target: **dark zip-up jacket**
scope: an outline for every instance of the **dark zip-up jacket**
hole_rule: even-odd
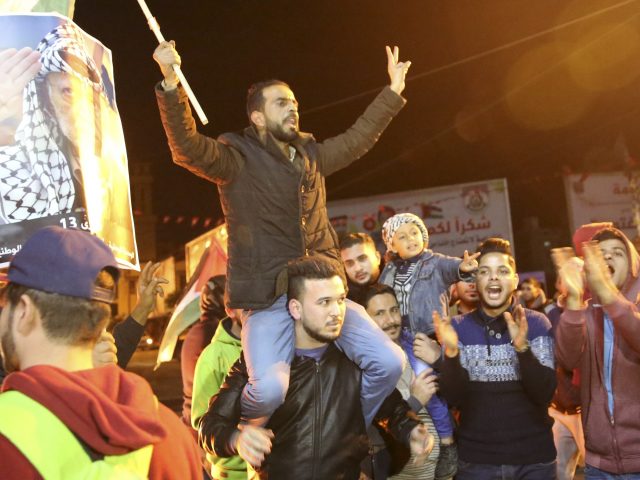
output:
[[[368,441],[360,399],[361,370],[331,343],[319,362],[307,357],[296,357],[291,366],[290,384],[284,403],[276,410],[266,427],[272,430],[274,434],[272,449],[259,471],[260,479],[297,480],[358,479],[360,470],[360,462],[368,453]],[[247,381],[246,367],[242,356],[231,370],[218,395],[212,398],[209,409],[200,422],[200,440],[206,450],[222,457],[237,454],[229,448],[229,441],[240,420],[240,398]],[[386,399],[376,417],[376,421],[398,440],[408,443],[410,432],[420,422],[398,391],[394,392]]]
[[[387,86],[369,106],[364,113],[346,132],[318,143],[311,134],[303,133],[290,145],[296,149],[293,161],[286,157],[270,134],[264,144],[253,126],[240,132],[223,134],[216,140],[198,133],[183,88],[165,93],[159,86],[156,91],[161,117],[168,139],[174,162],[217,185],[229,233],[227,277],[227,292],[232,308],[255,309],[266,308],[286,290],[285,266],[288,261],[303,255],[320,254],[341,265],[336,234],[330,224],[326,208],[325,177],[355,161],[372,148],[383,131],[406,102]]]

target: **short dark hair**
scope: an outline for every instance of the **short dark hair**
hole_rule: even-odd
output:
[[[329,279],[339,275],[346,288],[346,284],[343,272],[338,263],[318,256],[306,256],[289,261],[287,265],[288,285],[287,295],[288,300],[295,299],[299,300],[304,292],[304,284],[305,280],[310,279],[314,280]]]
[[[371,246],[375,251],[376,246],[374,241],[372,237],[366,233],[360,232],[355,233],[350,233],[345,235],[341,237],[340,242],[340,250],[342,250],[353,247],[353,246],[362,244]]]
[[[522,285],[528,284],[538,289],[542,289],[541,283],[534,277],[528,277],[521,282],[521,286]]]
[[[592,240],[598,242],[606,240],[610,240],[615,239],[621,241],[626,247],[627,243],[626,239],[624,236],[619,230],[611,227],[607,227],[599,231],[593,236]]]
[[[100,301],[46,292],[29,288],[19,284],[10,282],[4,289],[2,294],[7,304],[6,308],[14,308],[19,302],[22,295],[28,296],[39,311],[45,333],[50,339],[60,341],[70,346],[91,345],[97,341],[111,316],[111,305]],[[108,289],[115,289],[115,281],[111,272],[104,268],[98,275],[95,282],[96,287]]]
[[[516,269],[515,260],[512,253],[510,242],[505,239],[494,237],[485,239],[478,247],[477,250],[480,254],[477,259],[478,263],[484,255],[491,253],[499,253],[507,255],[509,259],[509,264],[515,272]]]
[[[362,304],[367,310],[368,305],[372,298],[379,295],[388,294],[392,296],[397,300],[396,294],[392,287],[384,284],[377,283],[371,285],[367,288],[362,296]]]
[[[280,80],[274,79],[254,83],[249,88],[247,94],[246,109],[249,120],[251,123],[251,113],[254,111],[260,111],[264,110],[265,100],[263,93],[264,89],[274,85],[282,85],[288,88],[290,88],[288,84]]]

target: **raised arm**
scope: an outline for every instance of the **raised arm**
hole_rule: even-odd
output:
[[[561,367],[567,370],[572,370],[579,367],[581,357],[585,349],[586,343],[586,326],[585,322],[586,310],[583,297],[584,293],[583,261],[575,256],[566,259],[565,252],[557,251],[552,253],[553,261],[556,266],[560,289],[565,300],[565,306],[555,329],[555,353],[556,359]]]
[[[147,262],[141,272],[137,285],[138,301],[131,313],[125,320],[117,324],[113,330],[113,335],[117,349],[117,363],[122,368],[126,368],[132,356],[135,351],[144,332],[148,317],[155,308],[157,296],[164,296],[162,285],[168,283],[166,279],[156,275],[161,264],[157,263]]]
[[[391,84],[381,92],[369,106],[364,113],[346,132],[326,140],[318,145],[318,165],[324,175],[328,175],[348,165],[364,155],[377,141],[392,119],[400,110],[406,102],[400,95],[405,88],[405,76],[412,62],[400,62],[398,46],[393,51],[387,46],[387,68]]]
[[[193,173],[215,183],[225,183],[231,181],[243,167],[244,161],[237,151],[211,138],[197,132],[196,127],[185,91],[179,86],[177,77],[171,66],[175,64],[180,65],[181,60],[173,42],[161,42],[155,50],[153,57],[159,66],[164,78],[162,82],[156,86],[156,94],[162,122],[166,133],[173,160],[177,164],[189,170]]]
[[[589,242],[584,245],[586,279],[590,290],[603,306],[604,311],[611,319],[616,330],[635,353],[640,355],[640,315],[636,304],[626,298],[621,291],[630,280],[635,282],[639,280],[631,278],[631,253],[626,261],[628,268],[627,278],[621,281],[625,284],[616,286],[607,262],[615,262],[614,257],[618,254],[607,250],[605,259],[605,255],[598,244],[594,242]],[[617,262],[618,269],[622,268],[621,262]]]

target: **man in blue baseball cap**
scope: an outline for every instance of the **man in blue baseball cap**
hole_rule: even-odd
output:
[[[200,475],[197,449],[187,429],[172,412],[158,403],[150,387],[144,380],[113,365],[94,368],[92,360],[93,347],[109,320],[119,274],[114,256],[101,240],[87,232],[48,227],[34,233],[10,263],[7,286],[1,291],[0,341],[4,367],[9,373],[2,386],[0,403],[0,470],[6,479],[41,478],[195,478]]]

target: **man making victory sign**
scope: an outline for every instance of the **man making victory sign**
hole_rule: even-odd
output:
[[[336,235],[329,221],[326,208],[325,177],[357,160],[369,150],[406,102],[401,96],[410,62],[399,62],[399,48],[386,48],[390,82],[346,132],[318,143],[311,134],[300,132],[298,104],[290,87],[279,79],[256,83],[249,88],[246,107],[250,125],[242,131],[222,134],[216,139],[197,133],[185,93],[171,67],[181,61],[172,42],[162,42],[153,54],[165,78],[155,89],[161,116],[174,162],[217,185],[229,233],[227,277],[227,290],[230,308],[244,309],[242,342],[249,380],[245,389],[242,404],[243,416],[262,426],[284,399],[289,383],[290,365],[294,355],[294,327],[286,306],[286,263],[300,256],[321,256],[339,265],[340,257]],[[362,401],[366,423],[370,423],[385,397],[393,390],[402,371],[403,353],[375,324],[362,308],[350,302],[338,346],[363,370]]]

